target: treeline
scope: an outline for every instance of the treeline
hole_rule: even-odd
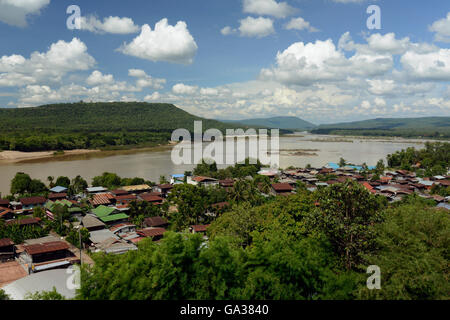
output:
[[[421,175],[429,177],[436,175],[446,175],[450,167],[450,143],[444,142],[445,143],[439,142],[432,143],[427,141],[425,144],[425,148],[418,150],[412,147],[388,155],[387,158],[388,166],[390,167],[416,171]]]
[[[85,102],[47,105],[33,108],[7,109],[0,109],[0,149],[7,150],[32,151],[110,148],[117,148],[123,146],[150,146],[162,143],[166,143],[170,140],[172,132],[176,129],[183,128],[193,132],[195,120],[202,120],[203,129],[216,128],[223,131],[227,128],[235,128],[234,124],[227,124],[194,116],[170,104],[166,104],[135,102],[130,103],[120,102],[112,102],[86,103]]]
[[[311,133],[318,134],[353,136],[362,136],[389,137],[418,138],[425,138],[446,139],[450,138],[450,128],[437,128],[399,129],[350,129],[326,128],[318,128],[311,130]]]

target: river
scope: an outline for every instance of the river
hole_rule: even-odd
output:
[[[141,177],[158,183],[160,175],[168,176],[172,174],[183,173],[187,170],[192,170],[193,165],[175,165],[171,160],[171,151],[173,147],[168,146],[149,150],[140,150],[109,152],[103,152],[59,158],[37,159],[16,163],[0,163],[0,191],[3,196],[9,194],[10,182],[17,172],[26,172],[33,178],[39,179],[47,183],[47,176],[67,176],[72,179],[78,174],[90,182],[92,178],[105,172],[113,172],[122,177]],[[338,162],[341,157],[354,164],[360,164],[375,165],[379,159],[386,159],[387,155],[408,147],[423,148],[425,140],[392,138],[369,138],[322,135],[315,135],[303,133],[280,137],[280,168],[286,168],[290,166],[303,167],[310,163],[313,167],[321,167],[329,162]]]

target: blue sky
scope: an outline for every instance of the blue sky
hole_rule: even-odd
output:
[[[386,1],[342,0],[274,0],[110,1],[0,0],[0,37],[3,41],[0,51],[0,107],[29,107],[48,103],[76,101],[131,101],[170,102],[194,114],[210,118],[229,119],[292,115],[317,123],[358,120],[379,117],[413,117],[450,114],[450,2],[441,0],[419,1],[395,0]],[[374,3],[381,9],[381,30],[369,30],[365,24],[369,16],[365,10]],[[67,7],[76,4],[81,10],[81,29],[69,30],[66,25]]]

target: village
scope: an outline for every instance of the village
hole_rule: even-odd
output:
[[[52,230],[44,237],[24,239],[23,243],[16,243],[10,238],[0,239],[0,287],[16,293],[16,298],[23,299],[26,290],[32,290],[36,282],[47,282],[46,289],[50,285],[64,291],[66,274],[61,272],[74,264],[92,264],[93,260],[88,255],[92,252],[103,252],[107,254],[121,254],[138,249],[138,243],[144,239],[150,238],[153,242],[159,242],[168,230],[172,221],[162,215],[145,217],[139,225],[133,224],[129,214],[131,203],[144,203],[158,207],[166,205],[169,212],[177,212],[177,206],[167,201],[175,185],[185,184],[230,191],[239,179],[220,179],[197,175],[174,174],[168,182],[151,186],[147,184],[124,186],[111,190],[103,186],[87,187],[83,193],[69,196],[66,187],[56,186],[50,189],[47,197],[37,196],[20,198],[17,202],[0,198],[0,219],[4,226],[13,226],[18,230],[42,225],[44,219],[52,221],[58,218],[54,208],[66,207],[72,222],[60,221],[78,231],[79,239],[69,241]],[[414,172],[403,170],[384,170],[380,176],[364,171],[375,167],[368,168],[352,165],[339,166],[335,163],[329,163],[321,168],[291,168],[284,170],[262,168],[256,174],[270,182],[270,188],[263,187],[262,183],[258,183],[260,194],[266,198],[281,196],[285,197],[295,194],[299,187],[311,192],[324,187],[349,180],[356,181],[373,194],[385,197],[390,202],[401,201],[403,197],[414,194],[426,199],[435,201],[436,206],[445,210],[450,210],[449,197],[443,197],[430,192],[435,186],[450,187],[450,176],[435,176],[427,178],[418,178]],[[211,204],[204,212],[205,221],[210,221],[230,206],[232,201],[224,201]],[[189,225],[183,232],[198,233],[207,241],[207,231],[209,223]],[[48,271],[59,272],[59,276],[54,276],[50,279],[39,280],[39,272]],[[24,280],[29,275],[35,275],[33,282],[21,283],[18,290],[14,285]],[[32,214],[40,207],[45,213],[45,217],[38,217]],[[256,177],[248,176],[244,180],[252,180]],[[82,230],[84,235],[86,239],[82,241]]]

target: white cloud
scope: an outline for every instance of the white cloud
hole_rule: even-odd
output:
[[[174,85],[172,89],[173,93],[183,95],[191,95],[197,92],[198,88],[197,86],[191,86],[180,83],[175,85]]]
[[[239,29],[241,36],[250,37],[257,37],[259,38],[267,36],[274,33],[273,20],[266,18],[261,17],[255,18],[251,17],[247,17],[247,18],[240,20],[240,25]]]
[[[190,33],[185,22],[179,20],[175,26],[169,25],[166,18],[156,23],[154,31],[150,26],[146,24],[142,26],[141,33],[131,42],[122,46],[118,50],[125,54],[153,61],[164,61],[173,63],[192,64],[198,47],[194,39]]]
[[[27,16],[29,15],[36,14],[34,15],[40,14],[41,9],[47,6],[50,2],[50,0],[0,0],[0,21],[14,26],[25,27],[27,24]]]
[[[396,85],[394,81],[389,79],[388,80],[372,79],[374,80],[368,79],[366,80],[370,86],[369,91],[370,93],[377,95],[386,95],[394,93],[396,89]]]
[[[302,18],[303,17],[299,17],[297,18],[293,18],[285,25],[285,29],[290,30],[306,30],[310,32],[317,32],[318,30],[310,25],[310,23]]]
[[[86,30],[97,33],[127,34],[139,32],[139,26],[135,25],[131,18],[123,17],[124,18],[110,16],[103,19],[103,22],[98,19],[94,16],[89,16],[85,17],[81,17],[81,29]]]
[[[221,29],[221,34],[226,36],[227,35],[233,34],[237,32],[237,30],[235,29],[233,29],[229,26],[227,26]]]
[[[434,22],[429,28],[429,30],[436,33],[435,38],[436,41],[445,42],[450,42],[450,11],[445,18],[439,20]]]
[[[96,70],[95,71],[94,70],[88,78],[87,77],[86,83],[93,86],[98,85],[107,84],[111,84],[114,82],[114,78],[113,75],[109,74],[107,75],[103,75],[100,71]]]
[[[267,15],[272,16],[278,18],[284,18],[294,13],[297,10],[285,2],[281,2],[279,3],[274,0],[243,0],[243,9],[244,13],[247,13],[259,15]]]
[[[21,86],[32,83],[60,81],[62,77],[69,72],[83,70],[87,70],[91,68],[95,65],[95,59],[88,54],[86,45],[82,41],[77,38],[73,38],[71,42],[67,42],[62,40],[52,44],[47,52],[43,53],[37,52],[33,52],[28,60],[20,55],[4,56],[0,58],[0,79],[27,79],[25,83],[12,83],[9,85],[14,85]]]
[[[146,87],[150,87],[156,89],[161,89],[163,88],[166,81],[165,79],[160,79],[151,77],[151,76],[146,74],[145,71],[138,69],[129,69],[129,73],[128,74],[129,76],[137,78],[136,83],[137,87],[142,88]]]
[[[423,53],[411,51],[406,52],[401,58],[402,65],[406,73],[411,77],[415,79],[427,80],[442,81],[450,81],[450,49],[440,49],[433,52]]]
[[[161,94],[160,96],[159,92],[155,92],[150,95],[146,95],[144,98],[144,101],[156,101],[160,99],[161,98]]]

